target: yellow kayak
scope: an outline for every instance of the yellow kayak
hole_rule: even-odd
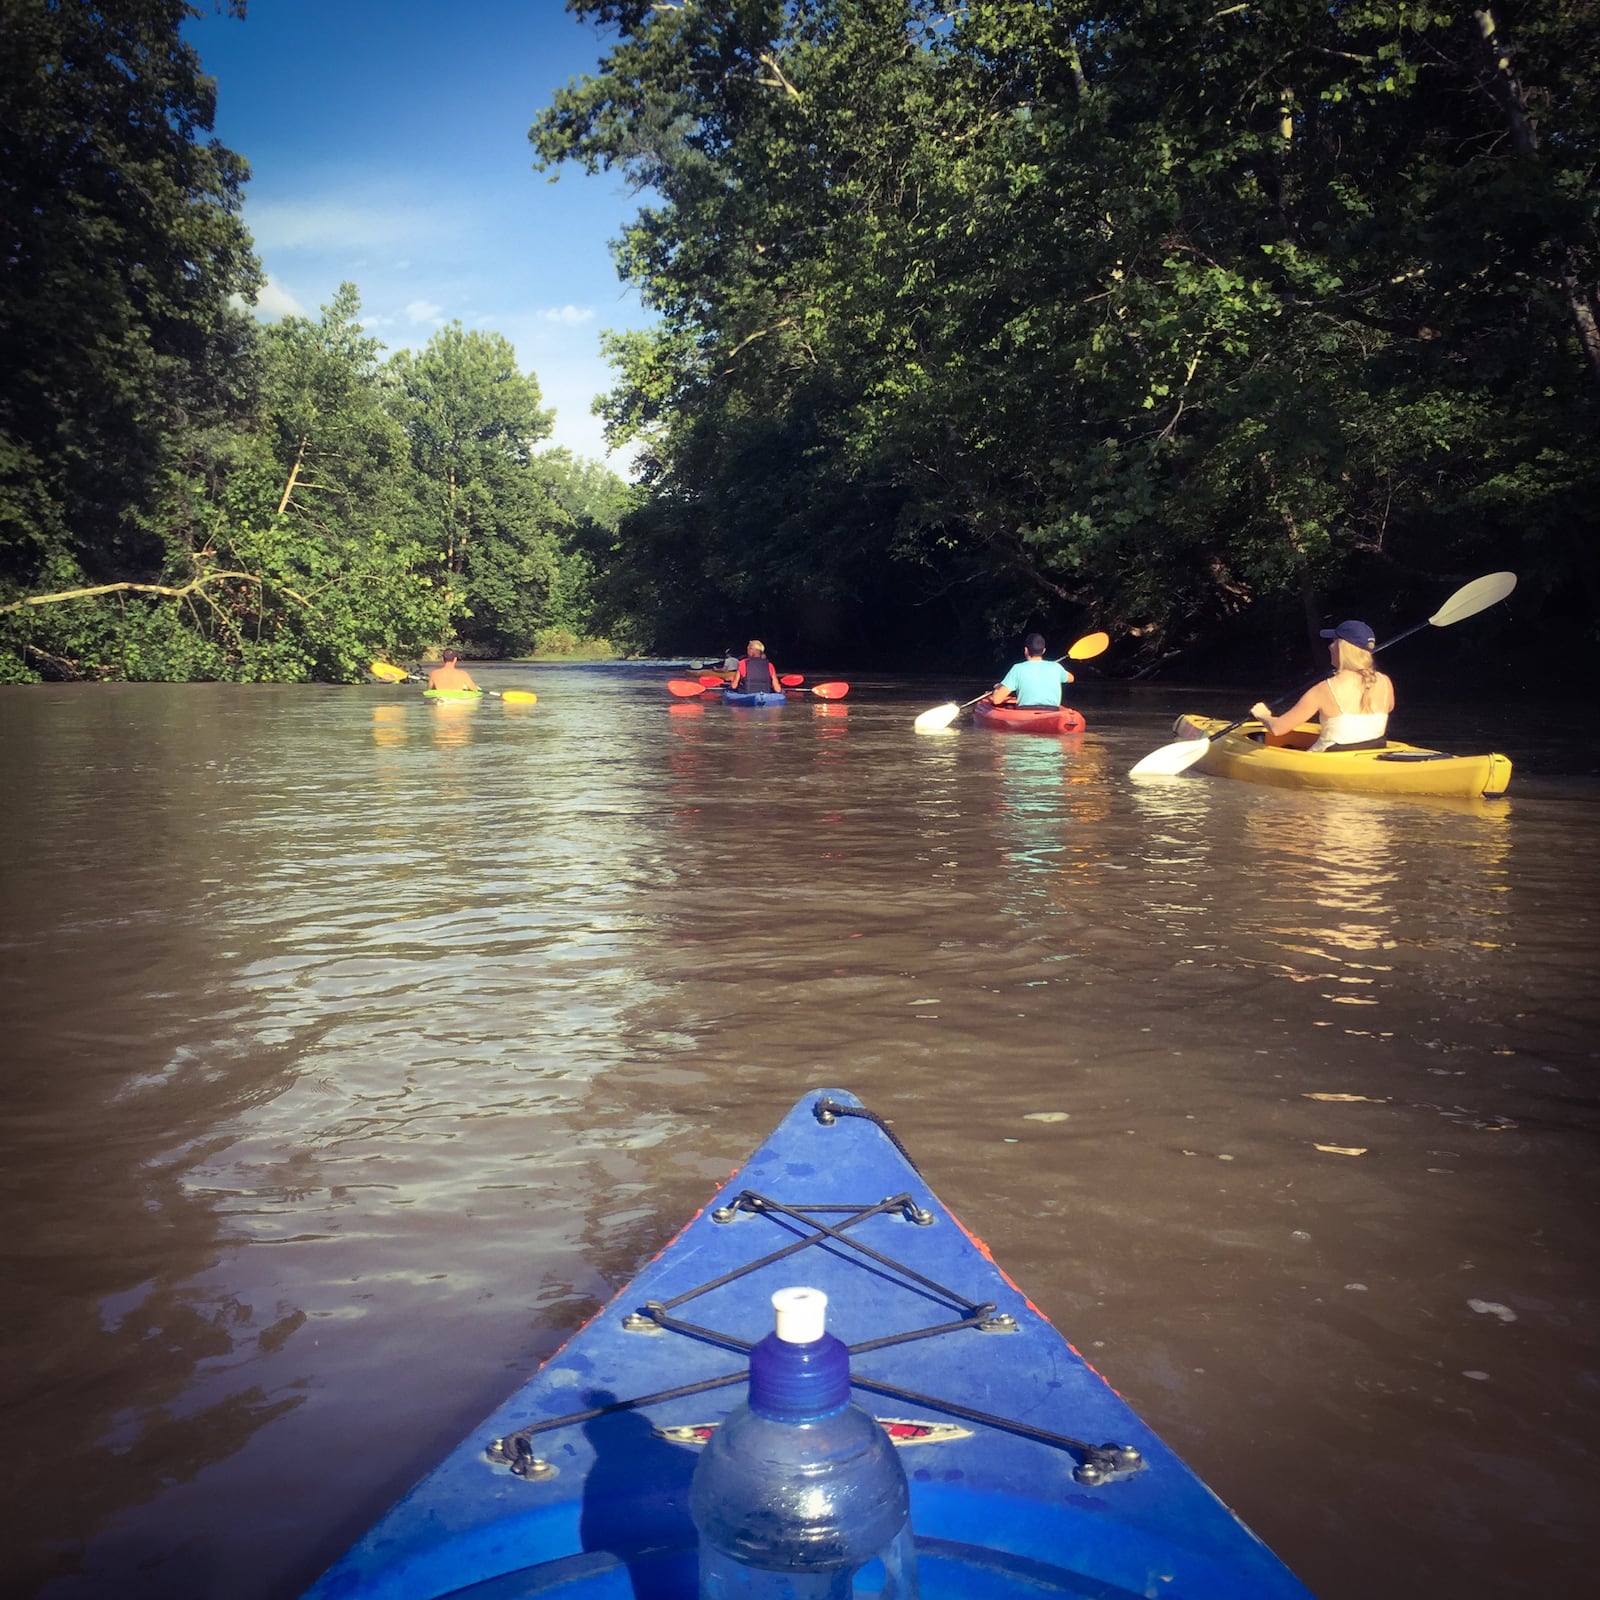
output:
[[[1513,770],[1510,759],[1498,753],[1458,757],[1389,739],[1382,749],[1311,752],[1308,748],[1318,734],[1315,724],[1303,724],[1284,737],[1285,742],[1267,745],[1260,722],[1248,721],[1214,739],[1195,769],[1218,775],[1281,787],[1351,791],[1382,794],[1496,798],[1506,793]],[[1210,737],[1229,725],[1221,719],[1184,715],[1173,726],[1178,738]]]

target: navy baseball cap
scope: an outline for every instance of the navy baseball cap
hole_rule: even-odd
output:
[[[1339,639],[1365,650],[1372,651],[1375,646],[1375,636],[1373,630],[1364,622],[1357,620],[1346,620],[1333,629],[1321,630],[1321,637],[1325,639]]]

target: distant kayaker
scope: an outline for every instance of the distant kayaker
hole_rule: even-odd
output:
[[[1057,662],[1043,660],[1047,643],[1041,634],[1033,633],[1024,641],[1025,659],[1013,666],[991,692],[992,703],[999,705],[1014,701],[1020,707],[1061,707],[1063,686],[1074,681],[1074,675]]]
[[[736,676],[732,686],[736,693],[783,693],[776,669],[766,657],[764,643],[759,640],[749,640],[746,655],[736,663]]]
[[[445,649],[442,653],[441,665],[429,672],[428,687],[436,690],[481,691],[469,673],[457,665],[459,658],[455,649]]]
[[[1363,621],[1346,620],[1333,629],[1321,630],[1321,637],[1330,640],[1331,675],[1315,683],[1283,716],[1274,716],[1265,702],[1257,702],[1250,711],[1274,738],[1285,734],[1316,713],[1321,727],[1311,750],[1379,748],[1386,742],[1387,719],[1395,704],[1392,681],[1377,669],[1373,665],[1374,633]]]

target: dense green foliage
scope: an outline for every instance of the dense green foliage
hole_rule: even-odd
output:
[[[550,432],[550,414],[541,409],[538,383],[519,372],[511,346],[498,336],[463,332],[457,324],[440,332],[420,355],[397,353],[390,365],[429,541],[439,550],[448,587],[465,609],[459,636],[474,653],[496,655],[530,650],[548,611],[561,563],[560,534],[568,519],[536,468],[532,446]]]
[[[614,440],[638,441],[648,496],[612,550],[610,595],[663,637],[687,644],[749,625],[851,650],[935,639],[974,650],[1036,618],[1062,631],[1090,621],[1134,631],[1152,665],[1249,615],[1252,628],[1361,596],[1364,611],[1402,600],[1420,616],[1445,586],[1498,566],[1523,572],[1522,603],[1593,626],[1599,406],[1596,0],[1514,0],[1491,11],[1444,5],[1137,0],[1109,9],[1068,0],[705,0],[683,5],[568,0],[616,38],[600,72],[556,95],[531,132],[540,161],[624,172],[648,201],[618,246],[619,268],[661,315],[659,328],[612,342],[621,382],[607,404]]]
[[[591,557],[621,516],[625,487],[609,472],[535,449],[551,420],[503,338],[446,327],[421,352],[390,357],[362,330],[358,292],[347,283],[320,315],[260,328],[244,307],[262,281],[239,211],[244,161],[210,139],[215,91],[178,31],[192,9],[181,0],[0,0],[0,431],[0,681],[47,677],[353,680],[379,654],[413,657],[452,639],[480,654],[520,654],[587,635],[593,606]]]
[[[602,465],[578,458],[563,450],[551,450],[539,456],[540,471],[570,523],[562,559],[548,603],[548,620],[536,639],[539,651],[554,654],[570,652],[585,630],[597,632],[619,651],[643,651],[653,642],[641,619],[651,609],[638,602],[631,564],[620,556],[621,524],[642,503],[642,492]]]
[[[1494,9],[1349,0],[1309,9],[1293,0],[1133,0],[1110,10],[1063,0],[568,0],[608,36],[602,70],[558,93],[532,129],[538,163],[621,171],[642,199],[616,255],[659,323],[608,341],[620,380],[604,404],[613,439],[640,449],[639,486],[545,448],[551,419],[504,339],[455,327],[386,360],[347,284],[321,314],[262,329],[246,313],[261,276],[238,211],[246,163],[211,137],[214,88],[181,38],[185,0],[0,0],[0,676],[351,677],[379,652],[410,655],[451,640],[485,655],[567,648],[598,630],[629,647],[719,645],[752,632],[856,657],[919,646],[975,657],[1035,621],[1056,638],[1104,625],[1136,639],[1147,668],[1238,631],[1262,638],[1342,609],[1421,616],[1444,589],[1492,567],[1521,572],[1520,615],[1594,630],[1600,403],[1600,106],[1592,66],[1600,0],[1510,0]]]
[[[230,150],[196,137],[211,127],[214,93],[176,31],[188,8],[178,0],[127,0],[99,7],[4,0],[0,60],[0,559],[7,584],[26,590],[146,577],[166,565],[163,508],[191,473],[210,431],[238,413],[242,404],[236,361],[250,330],[228,296],[253,291],[260,278],[237,212],[244,165]]]

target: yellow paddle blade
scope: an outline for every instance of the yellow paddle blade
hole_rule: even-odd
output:
[[[1073,660],[1083,660],[1090,659],[1104,652],[1109,646],[1110,641],[1108,633],[1102,631],[1087,635],[1075,642],[1068,651],[1068,657]]]
[[[508,704],[532,704],[537,702],[537,696],[535,692],[522,690],[509,690],[501,693],[500,698]]]
[[[916,732],[930,732],[942,730],[955,721],[961,709],[957,704],[952,702],[932,708],[916,717],[913,725]]]
[[[392,683],[405,682],[410,675],[405,669],[388,663],[375,661],[370,664],[368,669],[371,675],[383,682]]]

